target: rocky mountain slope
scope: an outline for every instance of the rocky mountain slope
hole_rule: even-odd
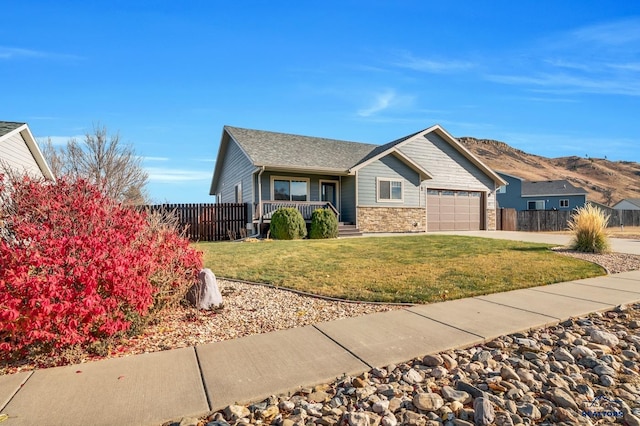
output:
[[[500,171],[532,181],[566,179],[575,185],[583,188],[588,191],[588,200],[608,205],[612,205],[625,198],[640,198],[640,163],[628,161],[611,161],[599,158],[586,158],[575,156],[552,158],[548,158],[528,153],[514,148],[503,142],[469,137],[461,137],[457,139],[468,149],[494,170]]]

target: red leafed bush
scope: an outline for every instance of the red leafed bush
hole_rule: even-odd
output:
[[[94,342],[129,329],[132,322],[162,308],[162,292],[169,288],[180,289],[193,282],[201,265],[201,255],[191,248],[186,240],[171,232],[152,232],[146,213],[124,207],[106,197],[86,181],[60,179],[54,183],[23,177],[10,177],[0,181],[0,359],[33,350],[44,350]]]

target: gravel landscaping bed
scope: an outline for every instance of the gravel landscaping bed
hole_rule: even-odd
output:
[[[467,349],[453,350],[371,370],[357,377],[343,377],[333,382],[297,390],[293,395],[275,396],[251,405],[231,405],[202,419],[183,418],[173,426],[215,426],[269,424],[284,426],[310,425],[390,426],[401,425],[479,425],[518,426],[534,424],[553,425],[589,425],[609,423],[640,425],[640,304],[563,322],[557,326],[501,337],[485,344]]]
[[[219,279],[218,283],[223,294],[224,308],[213,311],[197,311],[189,307],[180,307],[166,314],[160,323],[148,327],[142,335],[122,341],[108,348],[108,354],[103,356],[91,355],[81,351],[69,350],[55,356],[43,357],[9,365],[0,365],[0,375],[35,369],[157,351],[205,344],[283,329],[304,326],[326,321],[392,310],[402,308],[397,305],[342,302],[301,295],[286,290],[270,287],[230,281]],[[560,254],[574,256],[600,264],[612,273],[640,269],[640,256],[612,253],[599,255],[579,253],[558,249]]]

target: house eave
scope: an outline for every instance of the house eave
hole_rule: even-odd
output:
[[[337,168],[309,167],[294,167],[286,165],[259,164],[255,166],[260,168],[264,167],[265,171],[293,173],[323,175],[321,174],[340,176],[346,176],[350,174],[348,170]]]
[[[40,170],[45,178],[55,182],[56,179],[36,141],[27,124],[25,123],[20,126],[5,134],[0,137],[1,140],[7,139],[15,135],[20,134],[27,146]]]
[[[560,194],[522,194],[521,197],[525,198],[544,197],[548,197],[569,196],[585,196],[588,194],[584,193],[564,193]]]

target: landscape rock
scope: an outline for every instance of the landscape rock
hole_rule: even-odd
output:
[[[594,343],[601,344],[605,345],[609,347],[614,347],[619,344],[619,340],[614,334],[600,330],[593,329],[590,334],[591,339]]]
[[[473,404],[474,408],[474,422],[476,426],[481,426],[490,425],[494,422],[495,418],[495,412],[493,406],[488,398],[481,397],[475,399]]]
[[[428,393],[420,392],[422,393],[417,393],[413,399],[413,403],[415,407],[421,410],[426,411],[433,411],[437,410],[443,406],[444,402],[441,396],[437,394],[433,393]]]
[[[199,309],[208,310],[213,308],[222,306],[223,300],[215,276],[211,270],[207,268],[203,268],[198,275],[198,282],[191,287],[185,296],[186,300]]]

